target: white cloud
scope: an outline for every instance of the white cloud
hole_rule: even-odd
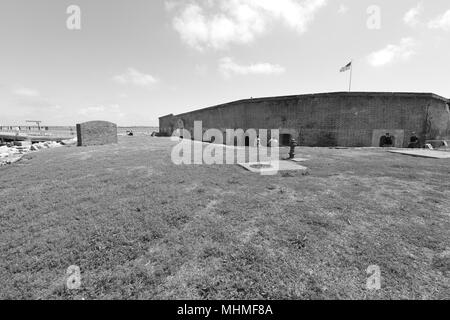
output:
[[[313,21],[317,11],[325,5],[328,0],[305,0],[301,1],[291,0],[228,0],[206,1],[195,0],[187,4],[174,5],[173,1],[166,5],[169,11],[177,11],[173,20],[173,27],[179,33],[182,40],[190,46],[201,50],[206,48],[223,49],[232,44],[247,44],[252,42],[258,37],[266,33],[273,22],[278,21],[301,34],[307,31],[308,25]]]
[[[143,87],[148,86],[155,84],[158,80],[154,77],[152,75],[146,74],[145,74],[133,68],[128,68],[126,72],[123,74],[114,76],[113,79],[116,82],[123,85],[130,84]]]
[[[441,29],[445,31],[450,31],[450,10],[448,10],[448,11],[429,22],[428,27],[431,29]]]
[[[91,117],[91,118],[95,117],[99,119],[110,118],[121,118],[125,116],[125,115],[121,110],[120,106],[116,104],[106,105],[91,106],[86,108],[80,109],[78,113],[83,116],[86,117]]]
[[[346,14],[349,10],[349,9],[346,5],[342,4],[339,6],[338,13],[339,14],[343,15]]]
[[[413,27],[417,26],[420,22],[418,18],[422,14],[424,7],[422,3],[419,3],[416,7],[412,8],[404,15],[403,20],[405,24],[411,27]]]
[[[39,91],[38,90],[26,88],[22,87],[23,88],[19,88],[13,91],[14,94],[19,96],[28,97],[39,97],[40,95]]]
[[[176,8],[181,4],[175,1],[169,0],[167,0],[164,5],[165,5],[166,10],[170,11],[171,10],[172,10]]]
[[[369,64],[375,67],[383,66],[396,61],[405,61],[407,60],[416,53],[417,42],[412,38],[402,38],[399,45],[393,45],[391,44],[384,48],[378,51],[374,52],[368,56],[368,60]]]
[[[226,57],[220,60],[219,65],[219,71],[225,78],[229,78],[233,75],[277,75],[281,74],[285,72],[285,68],[281,66],[268,63],[262,63],[247,65],[240,65],[235,62],[232,58]]]

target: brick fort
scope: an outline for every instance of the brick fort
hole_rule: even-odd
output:
[[[210,129],[219,129],[225,134],[225,129],[280,129],[280,145],[288,145],[291,139],[296,139],[300,145],[315,147],[378,147],[380,139],[384,134],[389,133],[394,137],[396,147],[407,147],[411,135],[415,132],[423,145],[428,140],[450,140],[450,100],[431,93],[342,92],[260,98],[255,98],[236,101],[178,115],[168,115],[160,118],[160,135],[171,136],[178,128],[190,131],[193,137],[194,121],[203,121],[203,131]],[[247,137],[246,144],[253,144]]]

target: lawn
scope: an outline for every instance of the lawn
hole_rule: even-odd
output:
[[[269,176],[253,174],[236,165],[203,165],[177,166],[172,164],[170,156],[173,143],[167,138],[121,137],[119,145],[81,148],[73,147],[59,148],[30,154],[16,164],[0,168],[0,299],[450,299],[450,161],[409,157],[374,149],[297,148],[298,156],[311,159],[303,164],[309,168],[308,172],[292,172]],[[377,291],[366,290],[367,267],[378,264],[382,276],[381,289]],[[79,290],[66,289],[66,271],[71,264],[81,268],[81,286]]]

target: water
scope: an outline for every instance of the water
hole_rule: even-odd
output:
[[[137,136],[144,135],[150,135],[154,132],[159,132],[159,128],[157,127],[118,127],[118,135],[121,136],[126,135],[126,132],[129,131],[133,131],[133,134]]]
[[[71,137],[76,137],[76,126],[41,126],[40,129],[36,126],[0,126],[0,132],[9,133],[15,133],[20,132],[20,134],[40,136],[48,136]],[[133,131],[134,135],[151,135],[154,131],[158,132],[160,128],[156,127],[137,126],[133,127],[118,127],[118,135],[126,135],[126,131]]]

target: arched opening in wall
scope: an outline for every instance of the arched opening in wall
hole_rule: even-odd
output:
[[[291,142],[291,137],[293,137],[289,134],[281,134],[280,137],[280,145],[283,146],[289,146]]]
[[[245,146],[248,147],[250,146],[250,138],[251,137],[247,136],[245,138]]]

